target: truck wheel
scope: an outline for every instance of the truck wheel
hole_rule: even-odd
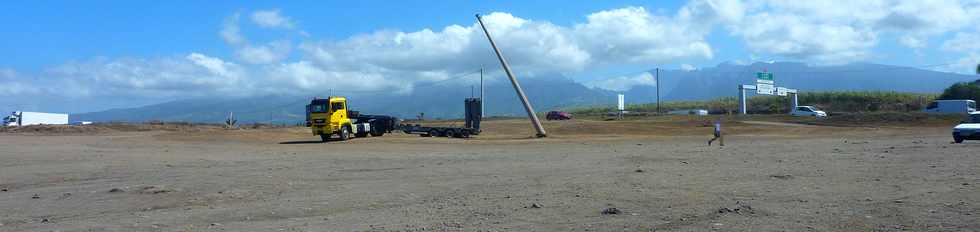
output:
[[[441,136],[441,132],[440,134],[439,131],[435,129],[433,129],[429,131],[428,134],[431,137],[437,137]]]
[[[345,126],[343,126],[339,134],[340,140],[343,141],[348,140],[350,137],[350,132],[349,127]]]
[[[468,130],[462,130],[460,134],[460,137],[463,138],[469,138],[470,136],[470,134]]]
[[[961,137],[954,137],[954,142],[957,143],[961,143],[965,140]]]
[[[446,137],[456,137],[457,135],[457,134],[454,129],[450,129],[446,131]]]
[[[328,142],[330,138],[330,135],[328,134],[320,134],[320,135],[322,142]]]

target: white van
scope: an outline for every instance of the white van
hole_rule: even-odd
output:
[[[923,111],[931,113],[955,113],[968,114],[976,111],[976,102],[972,100],[937,100],[930,103]]]

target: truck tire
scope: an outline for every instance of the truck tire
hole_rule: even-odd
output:
[[[431,137],[437,137],[441,136],[441,134],[438,130],[434,129],[433,129],[429,131],[428,134]]]
[[[381,128],[385,128],[383,127],[378,124],[371,124],[371,136],[377,137],[380,136],[385,135],[386,130]]]
[[[965,140],[962,137],[954,136],[954,142],[957,143],[961,143]]]
[[[330,138],[330,134],[320,134],[320,135],[322,142],[328,142]]]
[[[460,137],[463,138],[469,138],[470,136],[469,130],[462,130],[460,134]]]
[[[454,129],[450,129],[445,132],[447,138],[448,137],[456,137],[457,135],[456,131]]]
[[[340,132],[339,131],[339,136],[341,141],[345,141],[349,139],[350,137],[350,130],[348,126],[343,126]]]

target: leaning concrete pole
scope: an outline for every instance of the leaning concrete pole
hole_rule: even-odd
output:
[[[503,67],[505,72],[509,78],[529,117],[532,122],[532,124],[537,132],[537,137],[544,137],[547,135],[544,129],[534,111],[533,108],[512,72],[510,68],[498,47],[496,45],[489,32],[485,26],[480,15],[476,13],[476,17],[487,37],[497,56]]]

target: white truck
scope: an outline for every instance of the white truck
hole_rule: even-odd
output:
[[[946,113],[969,114],[976,111],[976,102],[972,100],[937,100],[930,103],[923,111],[930,113]]]
[[[28,112],[16,111],[3,119],[3,125],[8,126],[17,126],[40,125],[65,125],[69,124],[68,114],[51,113],[33,112]]]

